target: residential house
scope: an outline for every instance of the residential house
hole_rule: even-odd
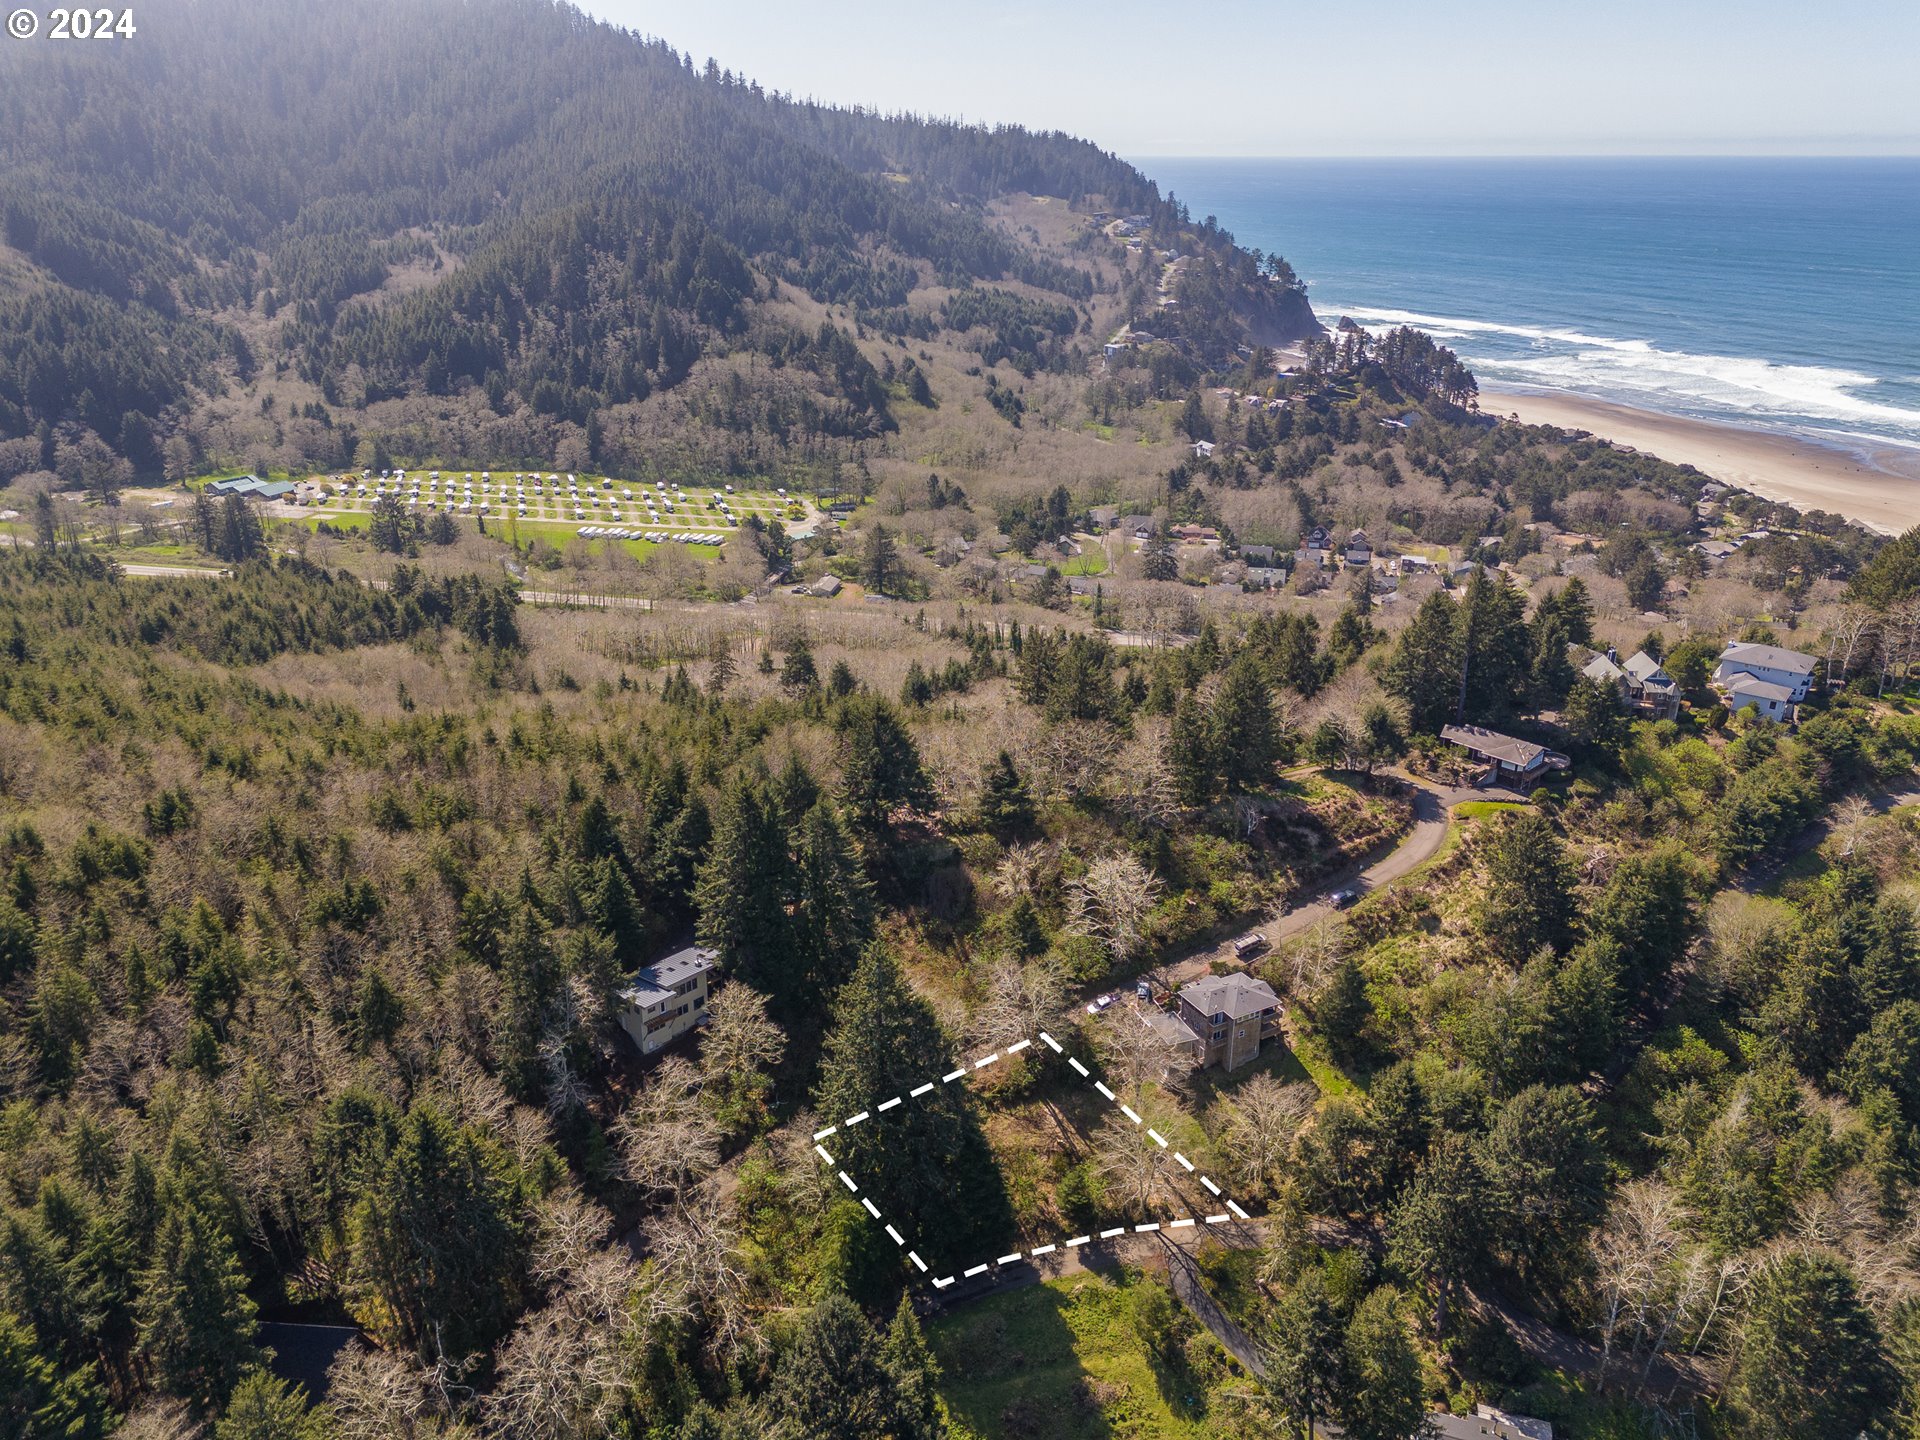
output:
[[[1306,549],[1320,551],[1329,551],[1332,547],[1330,532],[1324,526],[1316,525],[1310,531],[1306,541]]]
[[[830,598],[838,594],[842,587],[842,582],[838,576],[827,573],[814,582],[809,588],[809,593],[817,597]]]
[[[1472,782],[1477,785],[1503,784],[1525,789],[1539,783],[1551,771],[1567,769],[1570,765],[1569,757],[1538,744],[1472,725],[1446,725],[1441,730],[1441,738],[1464,749],[1487,768]]]
[[[1734,641],[1724,649],[1712,677],[1712,684],[1724,695],[1731,711],[1753,708],[1766,719],[1778,721],[1792,720],[1795,707],[1807,697],[1817,662],[1815,657],[1778,646]]]
[[[690,946],[636,972],[633,983],[619,991],[619,1023],[643,1054],[652,1055],[684,1033],[706,1021],[711,976],[716,964],[716,952],[701,946]]]
[[[1356,529],[1349,536],[1344,552],[1344,558],[1348,564],[1358,566],[1370,566],[1373,560],[1374,550],[1364,530]]]
[[[1244,584],[1250,589],[1275,589],[1284,584],[1287,577],[1287,571],[1281,568],[1266,566],[1247,566],[1244,573]]]
[[[1681,693],[1677,684],[1660,665],[1643,651],[1637,651],[1623,663],[1619,661],[1616,651],[1610,648],[1605,654],[1596,654],[1583,668],[1581,674],[1596,683],[1614,685],[1625,705],[1658,719],[1671,719],[1678,715]]]
[[[1470,1416],[1457,1416],[1445,1411],[1428,1414],[1429,1433],[1443,1440],[1554,1440],[1551,1422],[1508,1413],[1481,1403]]]
[[[1281,1033],[1281,1001],[1266,982],[1242,973],[1203,977],[1181,988],[1177,995],[1178,1019],[1198,1038],[1200,1066],[1218,1065],[1230,1070],[1257,1058],[1264,1041]]]
[[[1268,545],[1242,545],[1240,549],[1240,558],[1248,565],[1272,566],[1275,562],[1275,547]]]
[[[1067,585],[1070,594],[1076,597],[1090,597],[1094,595],[1097,587],[1097,582],[1091,577],[1076,575],[1067,578]]]
[[[1144,1001],[1135,1000],[1127,1006],[1141,1024],[1155,1035],[1168,1049],[1168,1069],[1176,1073],[1200,1066],[1205,1045],[1199,1034],[1180,1018]]]
[[[1116,528],[1123,537],[1143,541],[1151,538],[1155,532],[1155,523],[1150,515],[1126,515],[1119,518]]]
[[[1093,507],[1088,512],[1091,524],[1096,531],[1103,531],[1113,528],[1119,517],[1119,510],[1117,506],[1106,505]]]
[[[1705,558],[1709,564],[1719,564],[1738,552],[1739,546],[1732,542],[1715,539],[1710,539],[1695,543],[1691,548]]]
[[[1214,442],[1199,440],[1192,443],[1192,452],[1195,457],[1204,459],[1212,457],[1216,447]]]

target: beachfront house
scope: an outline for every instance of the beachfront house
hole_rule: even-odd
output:
[[[1568,757],[1536,743],[1471,725],[1446,725],[1440,732],[1442,739],[1462,748],[1481,768],[1470,780],[1475,786],[1504,785],[1519,789],[1528,789],[1544,780],[1550,772],[1566,770],[1571,765]]]
[[[1268,983],[1243,973],[1203,977],[1182,987],[1177,996],[1177,1020],[1198,1039],[1198,1065],[1234,1069],[1258,1057],[1263,1042],[1281,1034],[1281,1001]]]
[[[1794,719],[1797,705],[1804,701],[1810,689],[1817,660],[1813,656],[1772,645],[1733,641],[1723,650],[1711,680],[1734,714],[1749,708],[1770,721],[1785,722]]]
[[[710,979],[716,963],[716,952],[705,947],[689,946],[637,971],[632,983],[619,992],[619,1024],[643,1055],[652,1055],[683,1034],[707,1021]]]

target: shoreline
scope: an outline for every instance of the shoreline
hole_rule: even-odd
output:
[[[1480,391],[1481,413],[1504,419],[1516,415],[1522,423],[1580,430],[1677,464],[1688,464],[1720,482],[1805,511],[1817,509],[1835,513],[1891,536],[1920,525],[1920,452],[1862,440],[1855,449],[1785,432],[1760,430],[1664,414],[1576,394],[1527,394],[1491,388]]]

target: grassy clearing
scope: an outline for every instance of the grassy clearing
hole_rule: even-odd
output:
[[[946,1376],[941,1388],[960,1440],[998,1440],[1043,1435],[1052,1440],[1094,1440],[1098,1437],[1202,1437],[1209,1434],[1204,1397],[1154,1361],[1137,1335],[1132,1318],[1132,1278],[1079,1274],[987,1299],[934,1322],[928,1335]]]
[[[1061,566],[1062,574],[1068,576],[1093,576],[1103,574],[1108,567],[1104,552],[1096,546],[1088,546],[1080,555],[1068,558]]]
[[[1488,801],[1466,801],[1452,807],[1452,812],[1456,817],[1476,819],[1488,817],[1507,812],[1524,811],[1534,808],[1529,804],[1522,802]]]

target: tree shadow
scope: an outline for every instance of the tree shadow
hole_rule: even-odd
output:
[[[1116,1434],[1103,1409],[1118,1396],[1118,1387],[1091,1374],[1081,1358],[1084,1339],[1073,1319],[1081,1325],[1123,1323],[1075,1311],[1082,1303],[1078,1293],[1044,1285],[1031,1285],[991,1295],[947,1314],[929,1325],[929,1338],[943,1372],[942,1393],[951,1412],[967,1432],[991,1440],[1045,1437],[1050,1440],[1108,1440]],[[1124,1294],[1110,1308],[1124,1311]]]

